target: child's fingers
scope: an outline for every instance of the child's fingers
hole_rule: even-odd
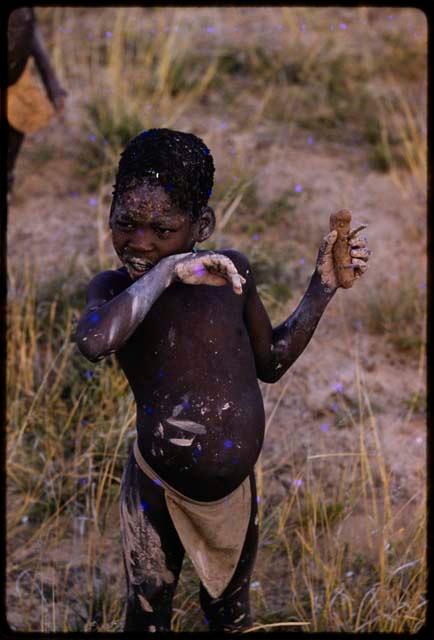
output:
[[[232,261],[227,257],[220,254],[211,254],[203,257],[203,263],[211,272],[215,270],[218,274],[226,279],[232,286],[235,293],[240,294],[242,293],[242,286],[246,281],[244,277],[240,275]]]
[[[352,258],[352,265],[354,268],[358,268],[362,273],[366,271],[367,270],[369,265],[362,259]]]
[[[350,244],[352,248],[357,247],[366,247],[368,243],[367,238],[365,237],[353,237],[351,240]]]
[[[365,247],[360,247],[362,248],[352,248],[350,251],[350,255],[355,258],[359,258],[361,259],[368,260],[371,254],[371,250]]]
[[[246,281],[241,275],[237,274],[232,276],[232,286],[235,293],[239,295],[242,294],[242,286]]]
[[[320,256],[323,256],[331,252],[334,244],[337,238],[337,231],[333,230],[326,235],[323,239],[320,246],[319,253]]]

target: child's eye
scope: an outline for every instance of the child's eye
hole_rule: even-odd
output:
[[[117,221],[117,226],[123,230],[132,230],[134,227],[135,226],[131,223],[121,221]]]
[[[167,237],[174,231],[171,229],[169,229],[161,227],[157,227],[156,226],[155,231],[159,236],[163,237]]]

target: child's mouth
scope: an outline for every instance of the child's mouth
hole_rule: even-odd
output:
[[[130,276],[140,277],[154,267],[154,263],[147,260],[141,260],[132,258],[124,259],[124,264]]]

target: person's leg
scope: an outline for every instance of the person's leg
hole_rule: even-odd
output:
[[[14,170],[18,154],[25,137],[24,133],[20,132],[9,125],[7,135],[7,188],[8,192],[12,191],[14,180]]]
[[[184,550],[167,509],[163,489],[146,476],[139,468],[131,451],[122,480],[120,512],[124,562],[127,581],[127,604],[124,631],[169,631],[172,611],[172,601],[182,565]]]
[[[220,631],[233,632],[243,630],[251,625],[249,589],[250,591],[250,580],[255,561],[258,543],[258,527],[257,506],[256,485],[253,471],[250,477],[251,495],[251,513],[246,537],[237,567],[229,584],[219,598],[213,599],[202,584],[200,588],[200,603],[208,623],[210,631]]]

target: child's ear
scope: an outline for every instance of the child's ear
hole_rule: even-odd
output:
[[[208,239],[212,234],[215,228],[216,221],[214,211],[210,206],[204,206],[201,211],[198,219],[195,224],[194,236],[195,242],[202,242]]]

